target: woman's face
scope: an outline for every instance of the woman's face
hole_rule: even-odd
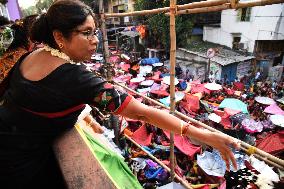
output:
[[[81,61],[90,60],[92,55],[96,52],[97,46],[99,41],[97,35],[97,30],[93,17],[89,15],[84,23],[76,28],[71,34],[71,38],[65,39],[64,50],[64,51],[73,61],[77,62]]]

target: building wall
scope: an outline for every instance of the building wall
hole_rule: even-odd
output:
[[[8,10],[6,6],[0,3],[0,15],[3,16],[7,17],[9,20],[10,18],[8,14]]]
[[[274,5],[260,6],[251,8],[251,12],[250,21],[238,21],[238,10],[226,10],[222,11],[221,22],[221,27],[212,27],[208,26],[204,27],[204,31],[203,40],[224,45],[232,48],[233,39],[233,35],[242,37],[240,43],[244,43],[244,48],[248,50],[248,52],[253,52],[254,48],[255,40],[284,40],[284,4],[276,4]]]

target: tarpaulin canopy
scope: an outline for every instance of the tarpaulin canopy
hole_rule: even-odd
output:
[[[110,150],[109,148],[102,144],[97,140],[85,131],[84,134],[92,149],[92,151],[94,155],[113,182],[118,189],[122,189],[126,188],[133,189],[142,189],[142,187],[127,165],[121,157],[117,155],[114,151]]]
[[[240,110],[244,113],[249,113],[247,109],[247,104],[246,104],[238,99],[232,98],[225,98],[221,103],[219,106],[219,108],[229,108],[235,110]]]
[[[178,134],[175,134],[174,139],[174,145],[182,152],[187,155],[191,157],[194,157],[195,154],[201,151],[201,147],[193,145],[189,140],[187,137],[184,137]],[[170,138],[170,132],[163,130],[163,131],[169,140]]]

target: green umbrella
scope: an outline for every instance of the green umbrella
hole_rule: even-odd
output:
[[[243,112],[244,113],[249,113],[247,109],[247,104],[246,104],[243,102],[237,99],[233,98],[225,98],[221,103],[219,106],[219,108],[229,108],[235,110],[239,110]]]

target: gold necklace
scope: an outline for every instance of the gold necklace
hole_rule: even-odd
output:
[[[58,49],[55,49],[47,45],[44,45],[43,49],[46,51],[50,52],[52,56],[54,56],[62,59],[67,61],[68,63],[73,64],[79,64],[81,63],[77,63],[70,59],[70,57],[64,53],[59,51]]]

